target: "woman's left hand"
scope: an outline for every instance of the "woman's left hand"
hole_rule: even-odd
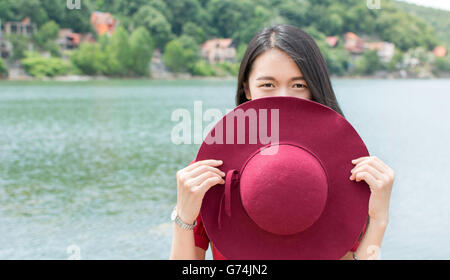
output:
[[[389,216],[389,207],[390,197],[394,180],[394,171],[377,157],[375,156],[365,156],[367,157],[362,157],[352,160],[352,163],[356,165],[351,172],[350,180],[356,180],[357,182],[364,180],[369,185],[371,192],[369,203],[369,215],[371,220],[374,220],[387,225]]]

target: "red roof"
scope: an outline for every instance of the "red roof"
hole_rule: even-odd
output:
[[[336,46],[337,43],[339,39],[337,36],[328,36],[326,39],[327,43],[332,47]]]
[[[347,38],[345,39],[359,39],[359,38],[355,33],[351,32],[347,32],[344,36]]]
[[[111,34],[114,32],[115,28],[118,23],[118,20],[115,20],[112,14],[103,12],[96,11],[91,14],[90,22],[93,26],[97,33],[97,34],[101,35],[105,33]]]
[[[433,51],[433,54],[437,57],[443,57],[445,56],[447,52],[445,47],[443,46],[436,46]]]
[[[30,19],[28,16],[26,17],[22,20],[22,24],[26,25],[30,24]]]

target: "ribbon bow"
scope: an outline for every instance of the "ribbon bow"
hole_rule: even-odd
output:
[[[219,207],[218,221],[219,229],[221,229],[222,211],[223,206],[225,208],[225,212],[228,217],[231,217],[231,189],[232,185],[239,180],[239,174],[238,170],[234,169],[232,169],[227,172],[225,179],[225,189],[223,194],[221,200]]]

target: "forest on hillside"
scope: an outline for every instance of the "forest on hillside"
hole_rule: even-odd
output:
[[[134,76],[149,75],[144,64],[152,58],[138,53],[144,50],[150,52],[158,47],[165,55],[164,60],[173,72],[189,72],[195,75],[214,75],[215,71],[198,58],[198,51],[201,44],[211,38],[232,38],[237,50],[237,60],[241,57],[248,42],[263,27],[279,23],[285,23],[299,26],[315,38],[325,57],[331,73],[336,74],[344,74],[348,71],[349,57],[342,47],[332,48],[326,45],[326,36],[342,36],[347,32],[353,32],[359,35],[378,40],[395,43],[396,55],[391,65],[383,64],[373,60],[373,54],[367,53],[362,56],[363,61],[356,62],[361,73],[369,74],[378,68],[368,67],[374,63],[380,69],[393,70],[404,54],[411,52],[418,52],[424,57],[438,45],[448,44],[448,33],[443,30],[449,25],[448,12],[440,12],[448,16],[436,16],[430,9],[418,16],[417,8],[391,0],[381,0],[381,9],[368,9],[365,0],[172,0],[81,0],[81,9],[69,9],[58,0],[0,0],[0,17],[2,21],[20,21],[27,16],[38,25],[39,32],[32,39],[39,50],[51,52],[55,59],[62,55],[52,41],[56,37],[58,28],[71,28],[74,32],[95,34],[90,24],[90,16],[93,11],[111,12],[120,22],[120,26],[111,38],[96,38],[97,43],[89,45],[82,44],[78,50],[74,51],[70,60],[71,64],[60,68],[56,59],[52,62],[60,75],[72,67],[77,71],[88,75],[101,74],[115,76]],[[14,59],[27,59],[24,65],[32,70],[34,64],[49,63],[35,54],[25,54],[26,38],[10,38],[16,48]],[[447,70],[449,62],[448,55],[440,63],[439,70]],[[237,65],[223,66],[232,74],[236,73]],[[118,49],[128,46],[129,52]],[[134,69],[137,63],[141,69]]]

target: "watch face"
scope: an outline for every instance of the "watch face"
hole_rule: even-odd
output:
[[[176,209],[174,209],[171,214],[171,220],[174,221],[177,215]]]

